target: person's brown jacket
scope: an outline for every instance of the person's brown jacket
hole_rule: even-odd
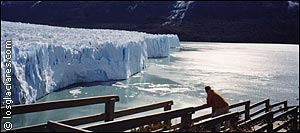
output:
[[[207,95],[207,104],[213,107],[214,108],[223,108],[229,106],[228,102],[221,96],[213,90],[209,90],[208,94]]]

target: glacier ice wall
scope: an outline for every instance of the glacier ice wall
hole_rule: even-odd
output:
[[[85,82],[102,81],[125,79],[134,74],[139,72],[146,67],[146,62],[148,58],[165,57],[169,55],[169,49],[180,46],[177,35],[157,35],[131,31],[95,29],[87,29],[60,27],[20,23],[1,21],[1,96],[4,97],[5,61],[5,40],[12,40],[12,98],[15,104],[26,103],[30,103],[35,101],[39,98],[51,92],[75,83]]]

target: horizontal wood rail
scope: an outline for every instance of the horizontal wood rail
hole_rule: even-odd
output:
[[[246,101],[244,101],[233,104],[229,106],[229,109],[236,108],[241,106],[245,106],[248,102],[249,103],[251,102],[248,100]]]
[[[61,131],[68,132],[92,132],[84,129],[82,129],[71,126],[56,122],[52,121],[48,121],[47,126],[48,130],[49,130],[53,132],[57,132]]]
[[[103,96],[93,97],[74,99],[60,100],[56,101],[48,102],[37,103],[25,105],[15,105],[11,108],[13,115],[28,113],[51,110],[56,109],[66,108],[73,107],[90,105],[94,104],[107,103],[110,101],[116,102],[119,101],[119,97],[117,96],[111,95],[113,96]],[[1,115],[4,116],[5,116],[4,112],[5,114],[6,108],[5,107],[1,107]]]
[[[242,127],[246,125],[254,125],[258,122],[263,121],[261,120],[266,120],[271,116],[269,115],[273,114],[273,112],[270,112],[266,113],[257,117],[255,117],[255,118],[244,122],[238,125]]]
[[[281,108],[275,111],[272,111],[275,113],[273,114],[278,113],[283,111],[287,111],[288,110],[287,101],[287,100],[284,101],[275,103],[271,105],[270,106],[271,110],[273,110],[273,108],[280,106],[278,107],[282,107],[283,104],[283,108]]]
[[[255,112],[250,114],[250,118],[251,117],[255,116],[263,112],[265,112],[266,108],[262,108],[260,109]]]
[[[118,132],[123,131],[134,128],[140,126],[148,124],[150,124],[162,121],[169,120],[174,118],[181,117],[181,122],[184,127],[187,122],[187,124],[190,123],[185,117],[186,115],[190,115],[195,112],[193,107],[189,107],[191,108],[187,108],[181,109],[168,111],[145,116],[139,117],[123,120],[113,121],[102,124],[98,124],[85,127],[82,128],[92,131],[100,132],[98,131],[105,132]]]
[[[211,118],[204,120],[201,122],[193,125],[193,127],[196,127],[198,129],[202,127],[202,126],[206,128],[210,128],[214,127],[217,123],[221,123],[221,122],[229,120],[230,121],[232,122],[230,123],[236,123],[238,121],[239,113],[240,112],[231,112],[233,113],[229,113],[214,117],[215,118]]]
[[[284,105],[287,105],[287,100],[284,101],[278,102],[270,105],[270,108],[273,108],[278,106],[283,105],[286,107],[288,107]]]
[[[270,100],[269,99],[265,99],[263,100],[258,102],[250,106],[250,109],[252,109],[259,106],[264,104],[269,103]]]
[[[146,105],[134,108],[126,109],[123,110],[119,110],[115,112],[115,117],[120,117],[134,114],[141,113],[143,112],[152,110],[162,108],[163,106],[164,110],[165,111],[170,110],[172,105],[173,105],[173,101],[171,100],[167,101],[153,104]]]
[[[204,109],[212,107],[211,106],[207,104],[205,104],[198,106],[194,107],[194,111],[196,111],[203,110]]]
[[[207,119],[212,117],[212,114],[211,113],[209,114],[202,115],[193,119],[192,118],[192,122],[198,122],[202,120]]]
[[[286,111],[288,109],[282,108],[276,110],[272,110],[274,113],[275,115],[277,113]]]

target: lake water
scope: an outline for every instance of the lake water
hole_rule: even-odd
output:
[[[181,42],[181,50],[176,50],[171,53],[170,57],[158,59],[149,59],[148,66],[145,70],[123,81],[119,81],[110,85],[98,85],[86,87],[76,87],[51,93],[38,101],[39,102],[96,96],[109,95],[119,95],[120,101],[116,103],[115,110],[130,108],[167,100],[174,100],[173,109],[196,106],[206,103],[206,94],[204,88],[205,85],[210,85],[226,99],[230,103],[234,103],[245,100],[251,100],[251,104],[269,97],[272,103],[284,100],[288,100],[288,105],[299,105],[299,45],[267,44],[215,43]],[[58,120],[99,113],[103,112],[103,105],[93,105],[87,106],[28,114],[24,115],[16,115],[13,119],[14,127],[48,122],[46,120]],[[155,110],[149,113],[157,112]]]

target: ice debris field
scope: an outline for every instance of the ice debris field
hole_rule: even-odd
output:
[[[21,23],[1,21],[1,96],[4,97],[5,91],[5,75],[6,63],[5,52],[5,42],[10,39],[12,42],[11,77],[12,75],[12,98],[15,104],[26,103],[30,103],[35,101],[39,98],[51,92],[75,83],[115,80],[125,79],[134,74],[139,72],[146,67],[147,58],[168,57],[170,48],[179,47],[179,40],[177,35],[173,35],[165,34],[161,35],[155,34],[149,34],[141,32],[116,30],[96,29],[87,29],[60,27]]]

